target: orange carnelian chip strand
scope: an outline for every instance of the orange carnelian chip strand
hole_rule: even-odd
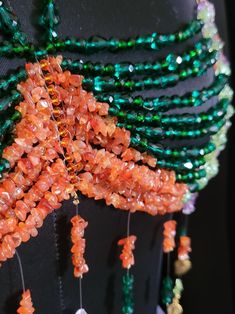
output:
[[[118,245],[123,246],[122,253],[120,254],[120,258],[122,262],[122,267],[126,269],[128,269],[132,266],[133,266],[135,262],[134,259],[133,251],[135,247],[135,242],[137,238],[136,236],[132,235],[131,236],[118,240]]]
[[[24,292],[23,292],[21,301],[20,302],[20,306],[17,310],[17,313],[20,314],[33,314],[35,311],[35,309],[34,309],[31,297],[30,291],[29,289]]]
[[[72,255],[72,262],[74,266],[74,276],[78,278],[79,277],[88,272],[89,269],[83,256],[85,249],[86,240],[82,237],[84,237],[84,231],[88,224],[88,222],[87,222],[78,215],[75,215],[71,220],[72,225],[71,232],[71,238],[73,245],[71,249]]]
[[[164,253],[168,253],[174,250],[175,246],[176,225],[177,224],[175,220],[170,220],[164,223],[164,227],[163,236],[164,236],[163,243],[163,249]]]
[[[144,211],[152,215],[169,213],[181,210],[183,203],[183,197],[187,191],[187,185],[176,182],[175,172],[157,168],[157,160],[145,153],[141,153],[130,147],[130,131],[116,127],[117,119],[108,115],[109,104],[97,102],[93,95],[82,88],[82,76],[72,74],[68,71],[63,72],[60,66],[62,57],[50,58],[43,61],[47,66],[43,68],[47,78],[43,75],[40,63],[27,64],[28,79],[17,86],[24,99],[15,108],[22,113],[22,119],[16,126],[14,131],[15,137],[14,143],[3,150],[3,157],[10,161],[11,171],[0,181],[0,262],[12,257],[15,252],[15,248],[32,237],[37,235],[37,228],[41,227],[48,214],[60,207],[63,200],[69,199],[74,192],[74,188],[81,191],[86,196],[105,200],[107,204],[119,209],[134,211]],[[44,84],[49,84],[47,89]],[[58,130],[61,137],[58,137]]]
[[[178,255],[178,259],[181,260],[187,260],[189,259],[189,255],[188,253],[192,251],[191,246],[191,241],[190,237],[186,236],[181,236],[179,240]]]

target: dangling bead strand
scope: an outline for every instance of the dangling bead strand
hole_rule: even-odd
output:
[[[189,252],[191,252],[191,241],[190,237],[186,236],[180,236],[179,242],[178,253],[178,259],[175,263],[175,273],[177,276],[181,276],[188,272],[191,268],[191,262],[189,258]]]
[[[167,306],[167,305],[171,304],[173,297],[173,281],[171,277],[170,276],[170,253],[174,250],[175,246],[176,225],[177,225],[176,221],[174,220],[170,220],[166,222],[165,222],[163,228],[164,226],[163,237],[164,235],[163,242],[163,252],[167,254],[167,275],[163,280],[163,285],[161,295],[162,293],[162,303]]]
[[[71,247],[72,257],[72,262],[74,266],[74,276],[79,279],[80,301],[80,309],[75,313],[78,314],[87,314],[85,310],[82,307],[82,289],[81,282],[83,274],[88,273],[89,269],[83,256],[85,249],[86,240],[82,237],[84,237],[84,231],[88,224],[88,222],[87,222],[77,214],[71,219],[72,226],[71,231],[71,240],[73,244],[72,249]]]
[[[178,257],[174,264],[175,272],[176,276],[182,276],[188,272],[192,267],[192,264],[190,259],[189,254],[192,251],[191,246],[191,240],[189,236],[187,236],[188,224],[188,216],[192,214],[195,210],[195,204],[197,196],[197,193],[190,193],[188,196],[188,200],[185,204],[182,210],[183,217],[184,221],[183,225],[181,228],[180,236],[179,238]]]
[[[22,300],[20,302],[20,306],[17,311],[18,314],[33,314],[35,311],[35,309],[34,309],[31,297],[30,291],[29,289],[24,292],[23,292],[22,296]]]
[[[183,285],[181,280],[180,279],[176,279],[175,281],[175,285],[173,290],[173,294],[174,296],[173,300],[171,304],[167,306],[167,314],[181,314],[183,313],[183,309],[179,302],[180,302],[181,295],[183,290]]]
[[[163,249],[164,253],[169,253],[173,251],[175,247],[175,242],[176,228],[176,224],[177,224],[175,220],[170,220],[164,223],[164,227],[163,236],[164,236],[163,243]]]
[[[16,249],[16,254],[19,265],[21,278],[22,282],[23,293],[22,294],[22,298],[20,302],[20,306],[17,310],[17,313],[20,314],[33,314],[35,311],[32,301],[31,296],[30,290],[28,288],[26,291],[25,286],[23,271],[22,265],[19,253],[18,253]]]
[[[135,263],[134,258],[133,251],[135,247],[136,236],[132,235],[131,236],[119,240],[118,243],[119,246],[123,246],[122,252],[120,256],[120,258],[122,262],[122,267],[125,269],[130,269],[134,264]]]
[[[85,245],[86,241],[83,237],[84,235],[84,231],[88,224],[85,220],[78,215],[75,215],[71,220],[72,225],[71,234],[71,238],[73,245],[71,249],[72,255],[72,262],[74,266],[74,276],[77,278],[81,277],[84,273],[87,273],[89,269],[83,256],[85,249]]]
[[[125,314],[133,314],[134,312],[133,290],[134,280],[134,276],[128,272],[126,272],[123,276],[122,280],[123,286],[122,288],[123,292],[123,300],[122,313]]]
[[[126,238],[123,238],[118,241],[118,246],[123,246],[122,251],[119,258],[122,262],[122,267],[127,270],[122,279],[123,287],[122,285],[123,293],[123,300],[122,313],[125,314],[132,314],[134,311],[133,293],[134,277],[129,271],[132,266],[133,266],[135,262],[134,258],[133,251],[135,248],[135,242],[137,238],[136,236],[132,235],[130,235],[130,221],[131,213],[130,210],[128,214],[127,227],[127,234]]]

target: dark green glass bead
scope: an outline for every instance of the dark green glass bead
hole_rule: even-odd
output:
[[[174,294],[173,293],[174,284],[172,279],[169,277],[165,277],[163,280],[162,289],[161,291],[162,303],[165,305],[171,304],[173,299]]]
[[[157,163],[160,168],[164,168],[176,171],[176,173],[184,171],[186,173],[196,169],[199,167],[204,165],[205,163],[205,159],[203,158],[199,158],[201,159],[194,160],[170,161],[162,160],[158,160],[158,162]]]
[[[21,113],[17,110],[16,109],[13,115],[12,114],[11,120],[15,122],[16,121],[20,120],[22,116],[21,117]]]
[[[202,178],[206,177],[207,174],[205,169],[199,169],[197,171],[185,174],[181,173],[177,173],[176,175],[177,181],[182,182],[188,183],[193,182]]]
[[[177,68],[177,61],[176,61],[177,59],[175,55],[171,54],[169,54],[166,59],[168,69],[170,70],[168,71],[175,71]]]
[[[10,169],[10,164],[5,158],[1,158],[0,161],[0,171],[1,173],[6,171]]]
[[[23,45],[26,43],[27,39],[25,34],[23,34],[20,30],[19,22],[17,21],[16,17],[11,11],[9,8],[5,7],[2,1],[0,1],[0,25],[1,31],[6,33],[7,34],[11,35],[11,40],[14,42],[21,43],[19,44]]]
[[[0,112],[3,111],[4,111],[9,107],[10,107],[16,102],[21,100],[22,98],[21,94],[19,92],[15,91],[16,92],[13,92],[11,96],[6,97],[2,99],[1,98],[0,107]]]
[[[92,52],[93,50],[96,51],[105,49],[108,45],[109,43],[112,47],[113,42],[112,41],[106,42],[108,41],[104,38],[100,36],[93,36],[89,38],[87,48],[87,52]]]
[[[185,227],[181,227],[179,231],[179,236],[187,236],[187,228]]]
[[[51,41],[57,38],[58,35],[57,34],[55,30],[56,25],[58,25],[60,20],[59,16],[58,11],[55,4],[53,0],[44,0],[44,7],[43,12],[39,20],[39,24],[45,29],[47,38],[50,42]]]
[[[6,134],[4,133],[14,125],[14,121],[11,120],[11,119],[7,119],[2,123],[0,123],[0,136]]]
[[[10,74],[7,78],[2,79],[0,82],[0,94],[7,92],[12,86],[14,87],[21,81],[26,79],[27,75],[25,69],[19,69],[15,72],[17,73]]]
[[[124,273],[122,280],[122,284],[123,300],[122,313],[125,314],[130,314],[134,313],[134,307],[133,296],[133,292],[134,276],[129,274],[129,272],[125,274]]]
[[[15,112],[10,116],[12,117],[4,119],[4,121],[0,121],[0,136],[3,136],[7,133],[9,133],[15,124],[15,122],[19,120],[21,117],[21,113],[19,111],[15,110]]]

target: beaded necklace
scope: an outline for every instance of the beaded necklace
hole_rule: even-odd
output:
[[[180,277],[191,268],[189,253],[191,249],[190,239],[187,235],[187,216],[193,212],[196,195],[218,171],[217,156],[224,147],[233,109],[231,103],[233,93],[228,84],[231,69],[222,52],[223,46],[214,23],[215,13],[213,5],[206,0],[197,0],[197,18],[173,34],[152,34],[125,39],[112,38],[108,39],[101,37],[60,39],[56,31],[56,26],[60,21],[54,0],[44,0],[44,8],[38,24],[45,30],[40,47],[29,42],[11,8],[0,0],[0,28],[6,40],[0,44],[0,56],[25,58],[29,61],[24,68],[19,68],[16,72],[2,78],[0,82],[0,137],[0,175],[0,262],[13,257],[18,246],[36,235],[46,217],[61,206],[61,202],[72,197],[77,211],[71,221],[72,261],[74,268],[74,276],[81,279],[88,269],[84,256],[85,246],[84,234],[88,223],[78,215],[78,191],[89,197],[105,200],[108,205],[131,212],[142,211],[152,215],[171,213],[181,210],[185,218],[179,236],[178,259],[175,264],[175,286],[170,274],[170,266],[163,282],[162,301],[169,313],[183,313],[179,302],[183,288]],[[152,62],[93,63],[89,61],[66,59],[57,54],[67,51],[89,55],[102,51],[109,51],[117,54],[121,51],[144,50],[158,51],[185,41],[200,34],[203,36],[181,54],[168,53],[163,59]],[[123,314],[134,314],[133,286],[135,280],[129,270],[134,264],[134,254],[136,236],[130,234],[130,213],[128,219],[127,236],[117,243],[123,247],[120,257],[125,273],[123,277]],[[215,72],[214,80],[210,86],[181,95],[144,97],[140,91],[157,89],[162,91],[190,78],[202,77],[208,69]],[[170,265],[170,255],[175,246],[176,220],[165,222],[163,249]],[[29,290],[24,289],[18,313],[34,313]],[[161,143],[162,139],[187,141],[178,148]],[[175,109],[202,108],[198,113],[178,113]],[[216,104],[205,111],[204,106],[208,100],[215,100]],[[82,303],[77,313],[85,314]],[[198,138],[197,144],[191,142]]]

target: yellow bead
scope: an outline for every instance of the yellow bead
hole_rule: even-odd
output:
[[[179,300],[175,298],[174,297],[172,304],[168,305],[167,308],[167,314],[181,314],[183,313],[183,309],[181,305],[179,304]]]
[[[176,260],[175,263],[175,273],[177,276],[181,276],[185,274],[192,268],[192,264],[190,260]]]

